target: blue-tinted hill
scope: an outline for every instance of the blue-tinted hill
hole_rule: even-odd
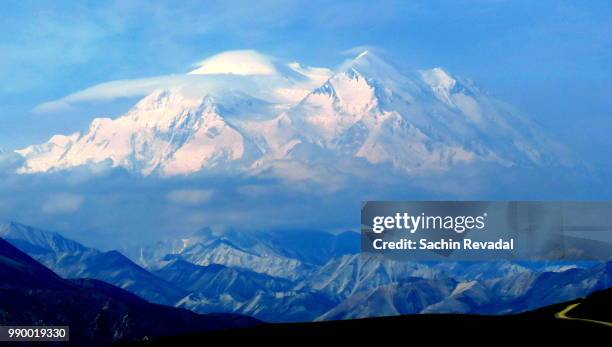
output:
[[[0,310],[0,325],[70,325],[71,342],[85,345],[106,344],[117,341],[141,340],[146,337],[169,335],[191,332],[251,326],[258,324],[256,320],[239,315],[227,314],[200,315],[186,310],[149,303],[133,294],[104,282],[90,279],[64,280],[42,265],[4,240],[0,239]]]

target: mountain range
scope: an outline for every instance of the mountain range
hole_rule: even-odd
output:
[[[0,238],[0,274],[4,280],[0,281],[0,324],[5,326],[22,325],[70,326],[70,342],[74,344],[104,345],[119,341],[130,341],[159,336],[183,333],[252,326],[260,323],[255,320],[247,317],[229,314],[199,315],[186,310],[152,304],[131,293],[101,281],[90,279],[63,279],[53,272],[7,242]]]
[[[89,248],[53,232],[43,231],[16,223],[10,223],[0,226],[0,236],[65,278],[92,278],[122,288],[151,302],[175,306],[206,314],[214,312],[237,313],[272,322],[288,322],[360,318],[417,313],[457,313],[502,314],[521,312],[587,295],[592,292],[611,287],[612,263],[519,262],[412,262],[396,261],[376,255],[359,254],[359,235],[351,232],[332,234],[320,231],[287,231],[243,232],[235,230],[216,231],[206,228],[190,236],[125,250],[105,252]]]
[[[162,304],[172,305],[187,293],[178,287],[155,276],[117,251],[104,252],[86,247],[75,241],[65,238],[58,233],[41,230],[17,223],[13,222],[0,225],[0,237],[12,244],[64,278],[90,278],[106,282],[131,292],[151,302]]]
[[[314,68],[295,63],[283,64],[252,52],[228,59],[228,63],[208,64],[185,77],[204,78],[205,84],[185,85],[155,91],[141,100],[125,114],[116,118],[96,118],[87,130],[69,135],[55,135],[46,143],[30,146],[16,151],[25,160],[18,173],[49,172],[83,166],[120,167],[141,175],[175,176],[201,172],[219,172],[224,174],[269,175],[290,180],[327,180],[331,174],[349,174],[362,165],[393,167],[398,172],[410,175],[444,171],[460,166],[486,163],[503,167],[520,166],[538,167],[573,164],[562,147],[547,137],[540,128],[507,105],[482,92],[470,82],[462,81],[440,68],[406,73],[371,52],[365,51],[336,69]]]

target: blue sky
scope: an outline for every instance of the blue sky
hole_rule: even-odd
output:
[[[507,172],[505,179],[498,173],[488,175],[489,181],[474,181],[468,172],[465,177],[432,178],[436,188],[442,180],[465,187],[470,182],[475,186],[471,198],[557,199],[610,197],[607,180],[611,172],[612,132],[612,4],[606,1],[446,1],[256,1],[106,1],[18,1],[2,1],[0,22],[0,148],[11,150],[47,140],[52,135],[85,129],[94,116],[118,116],[137,100],[132,99],[83,103],[73,109],[42,113],[32,111],[39,105],[104,82],[185,73],[204,58],[226,50],[253,49],[286,61],[299,61],[307,65],[333,67],[348,58],[342,53],[358,46],[374,46],[406,71],[440,66],[455,75],[472,80],[483,89],[519,108],[584,160],[596,164],[603,178],[586,179],[555,171],[556,179],[528,184],[529,172]],[[273,221],[279,213],[303,226],[335,230],[355,222],[355,203],[372,194],[370,185],[358,184],[348,191],[323,198],[316,194],[298,198],[274,182],[245,182],[264,185],[265,196],[244,200],[241,194],[231,192],[235,182],[200,180],[137,180],[119,170],[108,177],[83,177],[78,172],[37,177],[4,174],[0,160],[0,220],[10,219],[64,231],[81,240],[97,240],[102,244],[118,240],[139,242],[147,230],[153,240],[166,233],[198,228],[206,224],[253,222],[253,213],[261,224]],[[225,198],[210,205],[176,206],[167,202],[172,192],[188,189],[206,191],[222,188]],[[449,195],[433,195],[428,189],[403,191],[392,185],[384,188],[388,199],[448,199]],[[479,194],[479,188],[495,186],[496,195]]]
[[[3,1],[0,37],[0,147],[9,150],[45,140],[54,133],[66,133],[83,129],[94,116],[117,115],[135,100],[91,104],[75,110],[43,114],[31,112],[37,105],[102,82],[185,72],[205,57],[228,49],[253,49],[288,60],[297,60],[310,65],[334,66],[346,58],[340,53],[355,46],[372,45],[385,51],[398,64],[408,68],[443,67],[452,73],[472,80],[489,92],[515,105],[581,154],[596,158],[612,150],[611,130],[612,52],[612,5],[606,1],[376,1],[307,1],[181,1],[52,2],[22,1]]]

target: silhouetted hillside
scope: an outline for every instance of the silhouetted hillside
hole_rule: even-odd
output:
[[[81,345],[106,344],[117,341],[139,340],[151,336],[173,335],[183,333],[209,331],[216,329],[234,328],[257,325],[258,321],[248,317],[231,314],[221,314],[201,315],[182,309],[149,303],[129,292],[100,281],[88,279],[65,280],[0,238],[0,318],[0,325],[36,325],[40,326],[59,325],[70,325],[70,342]]]
[[[612,289],[607,289],[583,299],[554,305],[521,314],[504,316],[424,314],[377,318],[297,324],[269,324],[251,328],[161,338],[136,344],[142,346],[195,346],[203,342],[248,343],[285,344],[290,341],[299,341],[303,343],[318,343],[322,344],[337,341],[343,344],[371,342],[395,344],[423,340],[438,343],[442,341],[453,343],[487,344],[492,345],[514,341],[526,342],[535,339],[543,339],[550,343],[557,340],[566,343],[575,339],[588,343],[603,343],[612,337],[612,328],[603,324],[576,320],[555,318],[556,314],[574,303],[580,303],[575,309],[568,312],[567,316],[572,318],[603,319],[610,321],[610,299],[612,295]]]

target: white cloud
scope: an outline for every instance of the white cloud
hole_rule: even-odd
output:
[[[286,79],[273,75],[238,75],[234,74],[214,75],[190,74],[192,75],[170,75],[139,79],[112,81],[96,85],[68,95],[63,98],[43,103],[35,107],[33,111],[38,114],[51,113],[65,111],[81,103],[100,101],[110,101],[122,98],[141,97],[160,89],[181,89],[186,92],[190,92],[200,95],[208,94],[214,96],[225,90],[231,90],[244,93],[254,97],[272,101],[284,102],[283,97],[274,91],[287,85]]]
[[[59,112],[67,110],[81,103],[100,101],[110,101],[122,98],[141,97],[160,89],[180,89],[184,92],[191,92],[195,96],[200,97],[206,94],[213,96],[222,95],[224,91],[243,93],[259,99],[285,104],[297,101],[313,88],[323,83],[331,73],[330,69],[314,68],[293,64],[273,64],[273,58],[267,56],[251,50],[239,50],[219,53],[196,64],[197,68],[187,74],[164,75],[146,78],[110,81],[92,86],[68,95],[59,99],[46,102],[35,107],[33,111],[38,114]]]
[[[62,111],[71,108],[73,104],[92,101],[109,101],[120,98],[134,97],[146,95],[159,88],[170,88],[186,84],[185,77],[181,75],[168,75],[148,78],[129,80],[120,80],[102,83],[68,95],[60,99],[47,102],[37,105],[34,110],[35,113],[44,113]]]
[[[0,174],[6,172],[10,172],[14,171],[17,167],[21,166],[23,162],[23,157],[14,152],[6,152],[0,148]]]
[[[167,196],[168,200],[174,203],[185,205],[198,205],[210,201],[213,195],[213,190],[172,190]]]
[[[49,195],[43,202],[41,208],[44,213],[51,214],[58,214],[76,212],[81,206],[84,200],[82,196],[74,194],[61,193],[57,194]]]
[[[46,102],[45,102],[36,106],[32,111],[36,114],[50,113],[54,113],[71,110],[72,106],[66,99],[62,99]]]
[[[252,50],[234,50],[220,53],[204,60],[197,64],[198,68],[188,73],[190,74],[199,75],[222,74],[249,75],[276,75],[277,72],[269,57]]]

